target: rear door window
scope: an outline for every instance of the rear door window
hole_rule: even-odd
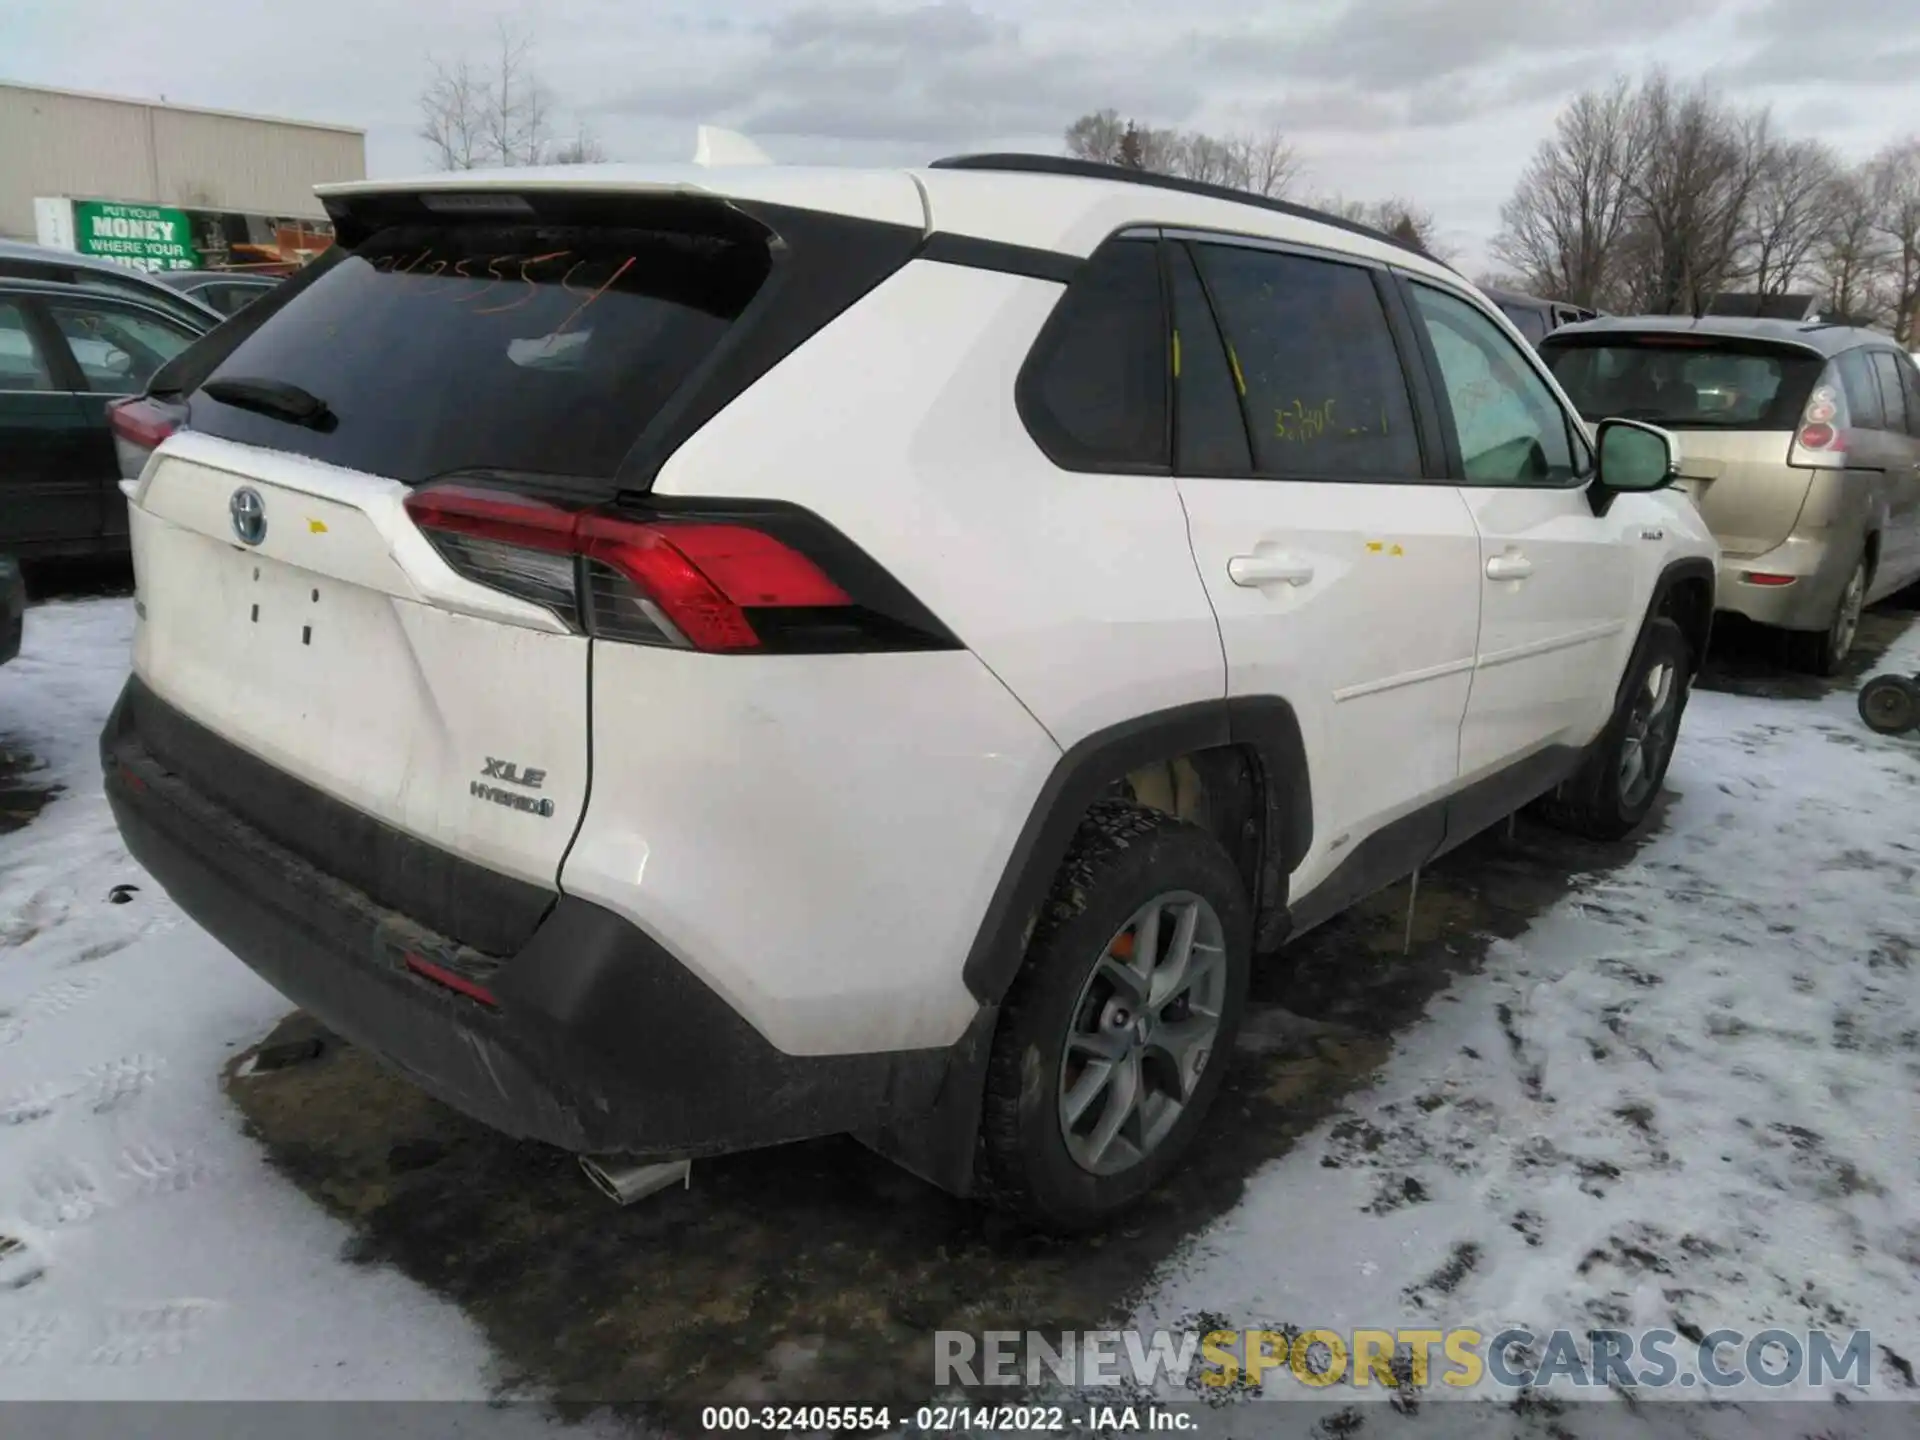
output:
[[[1171,373],[1169,328],[1162,295],[1157,242],[1149,238],[1123,237],[1107,242],[1088,259],[1062,296],[1029,357],[1019,388],[1021,413],[1035,441],[1058,466],[1072,470],[1163,471],[1168,467],[1168,392]]]
[[[1246,246],[1204,242],[1193,247],[1228,348],[1228,361],[1243,404],[1257,472],[1275,478],[1411,480],[1423,478],[1423,467],[1406,376],[1371,271],[1358,266]]]
[[[394,225],[352,246],[228,352],[205,382],[229,381],[229,396],[254,380],[307,393],[332,417],[323,425],[302,424],[196,392],[190,403],[193,429],[415,484],[458,471],[489,470],[609,480],[646,427],[722,340],[768,276],[769,256],[765,241],[693,231],[445,222]]]
[[[1616,417],[1640,420],[1675,429],[1792,430],[1796,425],[1823,364],[1817,355],[1789,347],[1701,337],[1650,334],[1644,336],[1549,338],[1541,350],[1560,385],[1587,421]]]
[[[197,337],[190,329],[159,317],[108,302],[80,302],[48,301],[45,310],[64,339],[91,393],[130,394],[143,390],[160,367],[186,350]]]

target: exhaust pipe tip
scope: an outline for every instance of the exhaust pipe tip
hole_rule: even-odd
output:
[[[626,1206],[678,1183],[690,1186],[690,1160],[644,1163],[636,1163],[620,1157],[581,1156],[578,1162],[593,1186],[619,1205]]]

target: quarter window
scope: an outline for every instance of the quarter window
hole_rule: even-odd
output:
[[[1243,406],[1257,472],[1267,477],[1348,480],[1406,480],[1422,478],[1423,467],[1405,375],[1371,272],[1361,267],[1250,247],[1208,243],[1194,249],[1226,341],[1228,362]]]
[[[1877,373],[1885,418],[1885,429],[1900,433],[1908,430],[1909,424],[1900,366],[1894,354],[1884,351],[1875,351],[1871,357]]]
[[[1505,334],[1473,305],[1426,285],[1414,285],[1415,308],[1432,343],[1461,456],[1464,478],[1469,485],[1556,486],[1572,484],[1579,476],[1567,417],[1550,389]]]
[[[1059,302],[1030,357],[1021,388],[1021,412],[1036,441],[1056,464],[1076,470],[1165,471],[1168,467],[1167,398],[1170,376],[1168,324],[1163,304],[1156,241],[1123,237],[1105,244],[1088,259]]]
[[[1880,430],[1886,428],[1887,420],[1876,374],[1868,351],[1863,348],[1841,353],[1836,362],[1847,403],[1848,417],[1852,427],[1865,430]]]

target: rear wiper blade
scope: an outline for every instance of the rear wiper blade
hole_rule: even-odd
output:
[[[235,377],[210,381],[202,387],[203,393],[222,403],[251,410],[314,430],[331,431],[337,423],[337,418],[324,400],[297,386],[264,378]]]

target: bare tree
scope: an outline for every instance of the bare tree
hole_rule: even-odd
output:
[[[1228,138],[1233,160],[1233,179],[1229,182],[1240,188],[1268,197],[1279,198],[1288,194],[1301,177],[1302,165],[1298,152],[1277,127],[1269,127],[1263,130],[1240,133]]]
[[[1909,138],[1882,151],[1869,165],[1867,177],[1875,227],[1882,243],[1893,334],[1905,345],[1914,345],[1916,319],[1920,317],[1920,138]]]
[[[1377,201],[1354,200],[1333,195],[1313,201],[1314,208],[1387,234],[1439,259],[1451,258],[1438,239],[1437,224],[1432,212],[1399,196]]]
[[[548,141],[549,103],[548,94],[531,67],[532,39],[512,29],[502,20],[498,26],[498,50],[491,69],[489,103],[484,112],[484,139],[500,164],[509,166],[536,165],[544,160]]]
[[[1640,156],[1628,182],[1640,259],[1627,290],[1640,310],[1654,313],[1701,312],[1733,276],[1751,199],[1770,136],[1767,112],[1735,112],[1704,84],[1683,85],[1656,71],[1642,86],[1634,108]]]
[[[1112,108],[1081,116],[1066,130],[1065,141],[1068,154],[1076,158],[1110,164],[1120,162],[1122,141],[1130,125]]]
[[[475,169],[490,162],[483,136],[485,128],[484,115],[489,106],[485,84],[464,57],[451,65],[432,59],[433,76],[420,100],[423,119],[418,135],[428,143],[436,168],[448,171]]]
[[[608,159],[605,149],[589,127],[583,123],[577,127],[574,136],[554,147],[546,159],[546,163],[557,165],[573,165],[602,163]]]
[[[1847,174],[1837,183],[1836,212],[1829,230],[1816,246],[1815,261],[1823,292],[1823,314],[1874,324],[1887,308],[1884,284],[1887,257],[1868,182],[1862,174]]]
[[[1843,165],[1832,148],[1817,140],[1772,143],[1762,157],[1752,194],[1740,268],[1744,279],[1759,294],[1784,294],[1806,279],[1817,248],[1832,228],[1842,196]]]
[[[572,140],[555,144],[552,95],[534,70],[532,38],[501,21],[497,31],[497,48],[486,62],[478,65],[465,55],[451,62],[430,59],[433,75],[421,97],[422,123],[418,133],[427,142],[434,165],[444,170],[582,162],[607,158],[600,144],[583,126]]]
[[[1554,135],[1541,143],[1513,195],[1501,208],[1502,229],[1490,247],[1497,258],[1516,273],[1527,290],[1590,307],[1602,303],[1614,278],[1612,263],[1633,216],[1630,182],[1639,165],[1640,129],[1634,123],[1634,95],[1624,78],[1607,89],[1583,92],[1559,115]]]
[[[1284,196],[1298,178],[1300,165],[1296,152],[1276,128],[1218,136],[1196,131],[1185,132],[1142,125],[1109,109],[1081,116],[1065,131],[1065,145],[1070,156],[1230,187],[1272,197]]]

